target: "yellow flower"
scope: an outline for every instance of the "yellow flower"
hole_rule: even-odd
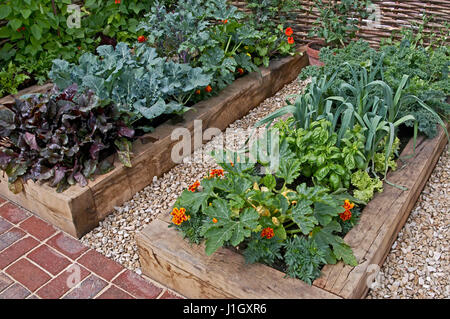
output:
[[[250,58],[251,56],[251,54],[247,52],[247,54]]]
[[[280,224],[279,219],[278,221],[277,217],[272,217],[272,221],[274,225],[279,226]]]
[[[256,210],[259,214],[261,216],[270,216],[270,211],[265,207],[260,205],[260,206],[257,207]]]

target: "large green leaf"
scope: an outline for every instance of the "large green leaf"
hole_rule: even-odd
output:
[[[334,217],[338,216],[338,214],[342,213],[346,210],[341,206],[335,205],[334,203],[330,202],[329,203],[315,202],[314,205],[314,215],[319,222],[320,224],[324,226],[329,224],[333,218]]]
[[[0,19],[5,19],[12,11],[10,6],[8,5],[1,5],[0,8]]]
[[[207,207],[205,211],[206,215],[212,219],[214,218],[218,221],[214,223],[207,222],[205,225],[204,235],[206,239],[206,254],[210,255],[218,249],[223,246],[225,242],[230,241],[231,245],[236,246],[240,244],[246,237],[250,237],[252,229],[256,228],[259,215],[255,209],[251,208],[247,208],[236,218],[231,217],[232,213],[227,201],[223,199],[217,199],[212,202],[212,205]]]
[[[318,221],[313,214],[313,210],[311,206],[314,202],[307,200],[301,200],[296,204],[292,210],[292,218],[299,228],[304,235],[308,235],[318,223]]]
[[[325,255],[328,263],[335,264],[337,260],[343,260],[347,264],[357,267],[358,263],[352,252],[351,248],[344,242],[342,238],[333,233],[341,231],[341,227],[337,221],[332,221],[326,226],[322,228],[316,227],[313,231],[313,239],[316,243],[318,247]]]
[[[301,165],[299,160],[295,159],[287,159],[281,158],[280,160],[280,164],[279,169],[276,173],[276,176],[284,179],[286,183],[286,184],[290,184],[300,175],[300,171]]]

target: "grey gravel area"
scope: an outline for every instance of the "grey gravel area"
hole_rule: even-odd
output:
[[[379,284],[369,291],[367,298],[371,299],[380,298],[414,298],[419,299],[450,298],[450,292],[450,233],[449,229],[450,223],[449,217],[450,209],[450,157],[449,150],[447,145],[409,217],[405,225],[398,235],[385,262],[382,266],[376,281]]]
[[[377,277],[377,286],[370,290],[367,298],[450,298],[449,237],[449,221],[448,216],[450,208],[449,192],[450,160],[448,148],[441,157],[404,227],[401,231]],[[201,153],[205,156],[201,162],[188,158],[159,178],[154,178],[153,183],[139,192],[129,201],[118,207],[96,228],[82,238],[82,242],[141,275],[141,272],[135,240],[135,233],[149,223],[159,214],[168,211],[182,191],[197,180],[201,180],[210,170],[218,167],[208,153],[219,144],[220,136],[203,145]],[[247,129],[266,115],[285,105],[285,99],[301,91],[305,84],[296,80],[287,85],[274,96],[267,99],[247,115],[231,124],[226,131],[237,129]],[[245,140],[245,136],[236,136],[237,144]],[[200,158],[197,151],[192,158],[196,159]],[[227,133],[227,147],[229,141]]]

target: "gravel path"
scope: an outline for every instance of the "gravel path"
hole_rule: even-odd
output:
[[[368,298],[450,298],[449,265],[449,223],[448,216],[450,205],[448,194],[450,190],[449,178],[450,174],[450,157],[448,152],[444,152],[410,216],[392,248],[381,270],[377,281],[380,285],[369,291]],[[169,209],[181,192],[196,180],[200,180],[208,173],[209,169],[216,168],[214,160],[209,156],[205,156],[202,163],[192,162],[187,159],[159,178],[154,178],[153,183],[136,194],[133,199],[116,208],[99,226],[82,238],[82,242],[139,274],[141,273],[134,234],[153,220],[156,215]],[[285,105],[285,99],[299,92],[306,83],[300,83],[296,80],[287,85],[274,96],[267,99],[243,118],[234,122],[226,129],[247,129],[264,116]],[[219,138],[216,138],[201,147],[204,155],[218,145]],[[238,137],[238,143],[246,138]]]
[[[448,144],[410,215],[405,225],[398,235],[385,262],[381,268],[377,281],[380,285],[369,291],[368,298],[450,298],[450,246],[449,218],[450,208],[450,157]]]

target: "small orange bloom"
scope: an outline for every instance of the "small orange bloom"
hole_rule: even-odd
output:
[[[244,70],[242,68],[238,68],[238,71],[240,75],[243,75],[244,74]]]
[[[207,87],[206,85],[205,91],[209,93],[212,91],[212,88],[209,84]]]
[[[288,43],[290,44],[294,44],[294,38],[292,37],[288,37]]]
[[[188,190],[192,192],[195,192],[198,187],[200,186],[200,182],[198,181],[195,182],[191,185],[189,186]]]
[[[145,42],[146,41],[146,37],[142,35],[138,37],[138,42],[141,43]]]
[[[354,203],[350,203],[350,201],[349,200],[345,200],[344,203],[343,207],[347,210],[349,210],[353,208],[354,207]]]
[[[344,221],[346,221],[350,219],[351,219],[352,215],[351,211],[349,210],[345,210],[343,213],[339,214],[340,218]]]
[[[185,208],[181,208],[179,209],[175,207],[174,207],[172,212],[171,213],[172,217],[173,215],[172,221],[175,225],[179,225],[185,221],[189,220],[190,218],[190,216],[188,216],[184,213],[186,212]]]
[[[228,23],[228,19],[224,19],[226,20],[222,20],[223,25],[224,24]]]
[[[210,173],[210,178],[215,177],[219,177],[224,176],[224,172],[223,169],[212,169]]]
[[[234,167],[234,163],[231,161],[230,160],[230,164],[233,168]]]
[[[201,93],[200,89],[197,89],[195,92],[195,94],[200,95]]]
[[[219,221],[215,218],[212,219],[213,223],[217,223]]]
[[[270,239],[274,237],[274,232],[272,228],[268,227],[266,228],[264,228],[261,233],[261,237],[264,238],[264,237],[268,239]]]
[[[287,27],[289,28],[286,28],[285,33],[289,38],[293,33],[293,29],[291,27]]]

